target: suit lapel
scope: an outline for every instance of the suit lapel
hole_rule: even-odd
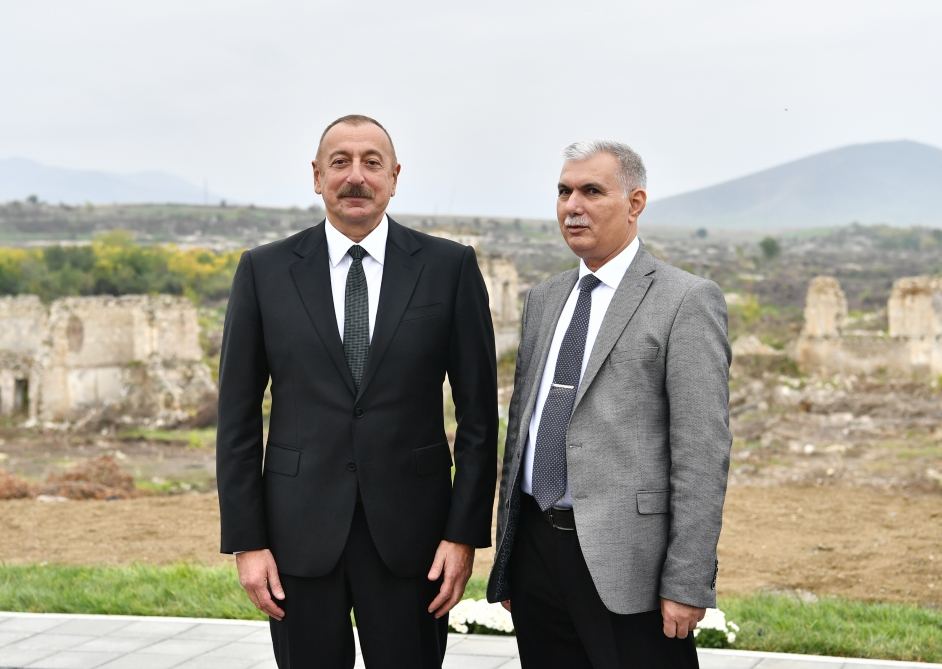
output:
[[[574,269],[561,275],[546,291],[545,302],[542,308],[535,353],[536,358],[539,362],[526,382],[529,391],[520,423],[520,441],[521,447],[525,446],[530,422],[539,390],[555,329],[561,313],[570,294],[578,278],[578,270]]]
[[[303,237],[293,251],[302,258],[290,266],[290,272],[310,320],[348,390],[354,395],[354,384],[344,354],[333,303],[326,238],[323,226],[327,223],[322,223],[310,229],[309,234]]]
[[[377,370],[408,305],[424,265],[414,255],[422,248],[409,231],[389,217],[389,227],[377,315],[365,370],[358,396],[362,396]]]
[[[653,279],[656,267],[654,261],[642,245],[638,250],[636,256],[623,277],[609,305],[591,351],[588,362],[577,392],[574,409],[578,406],[587,389],[591,384],[615,343],[622,333],[643,299]]]

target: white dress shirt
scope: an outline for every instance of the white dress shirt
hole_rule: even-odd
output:
[[[361,261],[367,284],[369,315],[369,337],[372,339],[378,307],[388,231],[388,220],[385,213],[380,223],[362,240],[358,243],[368,253]],[[344,235],[327,219],[325,229],[329,257],[331,288],[334,307],[341,340],[344,334],[344,321],[345,295],[347,275],[353,259],[348,253],[351,246],[357,244]]]
[[[524,451],[522,491],[532,495],[532,478],[536,440],[543,409],[553,381],[557,361],[562,341],[574,313],[579,294],[578,279],[557,322],[541,381],[536,403],[531,418],[526,446]],[[585,348],[580,373],[580,382],[606,312],[618,286],[641,245],[637,236],[627,247],[593,273],[602,282],[591,292],[591,308]],[[573,506],[571,494],[567,483],[566,493],[554,506],[568,508]],[[579,263],[579,279],[591,272],[583,261]]]

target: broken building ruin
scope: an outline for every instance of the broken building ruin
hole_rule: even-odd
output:
[[[834,277],[818,276],[809,283],[804,314],[804,326],[796,344],[795,355],[800,368],[807,372],[871,374],[880,371],[913,375],[942,375],[942,278],[925,276],[901,278],[894,282],[887,306],[887,331],[855,330],[849,327],[847,303],[839,282]]]
[[[170,296],[74,297],[59,299],[45,306],[36,296],[0,297],[0,415],[14,415],[45,422],[76,422],[87,418],[90,413],[109,411],[116,415],[162,423],[182,421],[215,395],[215,386],[202,355],[196,309],[186,298]]]
[[[519,342],[520,322],[520,287],[519,276],[515,266],[509,259],[494,255],[481,255],[478,260],[488,293],[491,313],[495,332],[496,348],[498,356],[509,350],[515,350]]]
[[[495,333],[496,352],[498,356],[509,351],[515,351],[519,342],[521,289],[519,274],[512,260],[499,254],[483,252],[481,248],[481,238],[474,235],[460,235],[440,230],[432,230],[431,234],[474,247],[479,265],[488,294],[491,314]]]

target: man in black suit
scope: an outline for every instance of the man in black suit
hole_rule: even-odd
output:
[[[390,136],[376,120],[356,114],[336,120],[323,132],[314,162],[315,191],[324,197],[327,220],[294,236],[245,252],[236,271],[227,312],[221,352],[217,468],[224,553],[235,553],[241,583],[258,608],[268,614],[279,668],[353,667],[355,654],[349,611],[354,611],[364,660],[369,668],[440,668],[447,636],[447,613],[460,599],[471,571],[474,548],[489,546],[496,467],[496,375],[493,331],[484,283],[472,248],[409,230],[385,216],[400,170]],[[444,429],[442,388],[446,373],[452,389],[458,425],[454,447],[455,472]],[[268,438],[263,460],[262,397],[270,379],[272,400]]]

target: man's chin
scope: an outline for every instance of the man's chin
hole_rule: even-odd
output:
[[[572,234],[568,229],[565,235],[565,242],[575,254],[582,257],[582,252],[591,249],[594,244],[594,240],[590,237],[588,228],[579,228],[581,234]]]
[[[365,208],[367,209],[356,208],[352,209],[344,207],[334,213],[328,212],[328,217],[331,221],[350,228],[364,229],[363,228],[371,229],[379,223],[383,212],[378,211],[374,208]]]

